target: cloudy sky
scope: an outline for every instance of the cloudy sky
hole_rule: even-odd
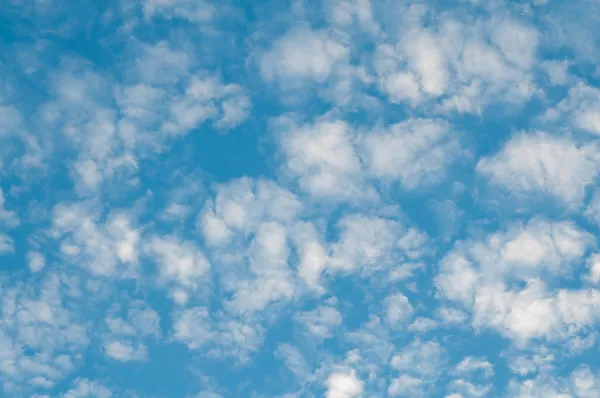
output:
[[[0,395],[4,397],[113,398],[304,398],[419,397],[600,398],[600,252],[597,239],[600,229],[600,6],[599,0],[101,0],[0,0]]]

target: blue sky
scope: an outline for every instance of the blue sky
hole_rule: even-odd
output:
[[[597,240],[600,223],[600,35],[600,4],[597,0],[441,1],[342,0],[302,1],[120,0],[3,0],[0,5],[0,395],[5,397],[186,398],[265,397],[293,398],[441,397],[600,398],[600,369],[597,325],[600,321],[600,253]]]

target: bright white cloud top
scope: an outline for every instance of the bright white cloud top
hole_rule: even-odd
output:
[[[178,398],[275,397],[600,398],[599,328],[600,324],[600,35],[600,3],[593,0],[390,1],[360,0],[218,1],[206,0],[6,0],[0,4],[0,397]]]

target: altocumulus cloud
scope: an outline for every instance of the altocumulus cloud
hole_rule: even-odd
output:
[[[597,357],[600,317],[600,186],[600,40],[593,34],[600,24],[600,7],[589,0],[463,0],[458,2],[365,0],[216,1],[210,0],[8,0],[0,3],[0,396],[13,397],[147,397],[151,398],[300,397],[600,398],[600,363]]]

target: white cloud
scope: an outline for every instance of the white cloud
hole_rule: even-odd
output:
[[[315,225],[309,222],[299,222],[293,226],[291,233],[291,237],[298,255],[297,273],[299,278],[305,282],[311,289],[319,293],[324,293],[325,289],[320,282],[322,274],[326,269],[330,260],[328,249],[319,234]]]
[[[131,361],[142,361],[147,359],[147,354],[145,346],[141,345],[140,346],[136,346],[132,343],[128,341],[111,341],[104,343],[105,354],[112,358],[117,360],[126,362]]]
[[[12,253],[14,250],[14,242],[12,238],[7,235],[0,233],[0,254],[8,253]]]
[[[4,121],[0,127],[0,137],[15,133],[19,133],[19,131],[23,126],[23,118],[21,114],[18,109],[14,106],[10,105],[0,105],[0,119]]]
[[[385,318],[390,326],[395,327],[404,324],[404,322],[411,318],[414,310],[407,297],[400,293],[396,293],[389,296],[382,302],[385,307]]]
[[[594,290],[547,289],[546,279],[556,287],[556,278],[569,275],[576,263],[582,261],[588,249],[593,243],[592,236],[578,228],[574,224],[565,222],[551,222],[535,219],[524,226],[514,225],[505,232],[492,234],[482,241],[467,242],[450,253],[441,261],[440,272],[436,278],[436,284],[445,298],[459,302],[474,313],[473,325],[477,327],[490,327],[522,344],[534,338],[567,339],[576,333],[592,326],[600,315],[600,295]]]
[[[213,127],[221,129],[231,129],[242,123],[250,115],[251,101],[238,84],[225,84],[213,76],[198,74],[190,78],[184,93],[172,101],[170,109],[171,113],[171,119],[164,123],[162,129],[167,133],[173,135],[185,134],[190,130],[198,127],[207,120],[213,120]]]
[[[363,154],[369,173],[375,177],[384,181],[390,181],[399,180],[406,189],[413,189],[425,184],[439,181],[444,176],[445,168],[458,158],[467,155],[461,149],[459,143],[452,136],[449,125],[442,120],[411,119],[387,127],[382,131],[372,131],[362,137]]]
[[[275,356],[283,361],[288,369],[293,373],[301,384],[313,378],[311,374],[311,369],[301,350],[296,347],[282,342],[278,347],[275,353]]]
[[[595,135],[600,135],[600,90],[594,87],[581,83],[579,83],[569,89],[568,96],[564,99],[554,108],[549,109],[544,117],[547,121],[559,123],[566,119],[574,128]]]
[[[584,198],[586,187],[594,182],[598,174],[600,158],[600,153],[594,144],[579,145],[567,138],[554,137],[544,133],[521,134],[512,137],[497,154],[480,160],[477,166],[477,172],[489,178],[491,183],[505,188],[516,195],[533,195],[540,193],[551,196],[561,201],[569,208],[576,208],[580,206]]]
[[[393,379],[390,384],[387,391],[389,395],[393,397],[398,396],[412,396],[417,397],[424,396],[424,393],[422,389],[424,382],[421,378],[403,374],[398,377]]]
[[[374,18],[373,7],[370,0],[332,0],[328,2],[330,6],[328,10],[329,17],[333,23],[341,27],[354,27],[357,22],[362,29],[372,34],[376,34],[379,32],[380,28]]]
[[[296,321],[304,326],[310,334],[319,339],[324,339],[333,337],[336,331],[343,323],[343,319],[341,315],[334,307],[328,306],[321,306],[316,309],[311,311],[298,313],[295,316]]]
[[[222,291],[229,295],[230,299],[226,300],[226,309],[239,314],[247,314],[262,311],[272,303],[287,301],[293,297],[297,290],[297,281],[289,264],[291,251],[290,233],[302,207],[301,202],[291,193],[270,181],[242,178],[217,187],[216,197],[207,201],[197,220],[197,226],[211,250],[211,260],[215,265],[214,269],[219,275]]]
[[[0,187],[0,222],[10,227],[17,226],[20,222],[19,218],[15,212],[15,211],[5,209],[5,199],[3,190]]]
[[[444,360],[443,358],[445,351],[441,345],[435,341],[423,341],[416,339],[409,344],[391,359],[391,367],[401,372],[421,376],[431,376],[436,375],[440,372]]]
[[[168,19],[177,18],[186,20],[197,23],[207,23],[212,21],[217,16],[217,10],[209,1],[201,0],[143,0],[143,13],[145,18],[149,20],[158,15]]]
[[[587,205],[584,214],[586,216],[593,221],[598,225],[600,225],[600,189],[595,189],[590,200]]]
[[[98,382],[89,380],[84,378],[77,378],[74,384],[74,387],[70,389],[61,396],[63,398],[109,398],[113,397],[112,392],[107,388]]]
[[[39,252],[35,251],[30,251],[27,255],[27,259],[29,270],[35,273],[35,272],[39,272],[45,265],[45,259],[43,255]]]
[[[437,309],[437,314],[442,322],[448,325],[459,325],[464,323],[468,320],[468,315],[464,312],[458,309],[454,308],[446,307],[442,306]]]
[[[535,27],[525,25],[513,19],[507,18],[493,19],[489,29],[492,42],[498,46],[507,61],[512,64],[524,69],[531,69],[535,64],[537,56],[537,50],[539,42],[539,34]]]
[[[202,251],[192,242],[170,235],[172,236],[155,236],[149,240],[145,248],[145,252],[159,265],[159,269],[160,279],[164,281],[172,281],[181,284],[183,287],[192,289],[196,288],[210,270],[210,264]]]
[[[41,106],[43,123],[50,128],[54,128],[62,134],[71,148],[76,151],[76,157],[70,167],[70,174],[76,185],[77,192],[83,196],[96,194],[103,183],[117,176],[126,177],[137,169],[137,161],[128,142],[117,127],[118,113],[113,106],[112,82],[109,77],[93,71],[86,65],[81,62],[69,61],[59,70],[51,75],[51,98]],[[50,151],[55,149],[45,141],[43,150]]]
[[[350,351],[360,357],[352,362],[355,367],[365,373],[374,373],[374,376],[369,376],[369,384],[375,382],[379,390],[386,382],[382,374],[387,374],[390,360],[396,350],[393,341],[393,332],[378,316],[370,316],[368,321],[355,330],[346,332],[344,342],[357,349]]]
[[[420,333],[424,333],[435,329],[439,327],[438,323],[430,318],[422,317],[418,317],[408,326],[407,330],[413,332]]]
[[[246,235],[256,230],[257,226],[264,221],[275,221],[286,224],[295,220],[303,204],[291,193],[272,181],[262,180],[255,181],[249,178],[239,178],[217,187],[216,197],[212,200],[207,201],[197,220],[197,227],[203,235],[207,243],[212,246],[221,246],[229,244],[236,234]]]
[[[426,104],[432,99],[437,99],[441,102],[433,107],[444,113],[451,111],[479,113],[485,105],[501,100],[510,103],[519,103],[534,94],[535,88],[532,82],[531,71],[535,65],[539,36],[536,29],[509,17],[485,18],[474,19],[467,17],[457,19],[446,13],[427,13],[427,8],[409,7],[397,12],[404,17],[395,46],[384,42],[376,42],[376,49],[373,56],[373,67],[379,79],[379,87],[388,97],[391,102],[408,102],[413,107]],[[425,14],[436,23],[425,23]]]
[[[449,76],[446,63],[447,62],[439,43],[433,35],[424,30],[414,29],[405,33],[402,38],[402,45],[409,66],[419,77],[420,87],[424,94],[438,96],[444,93],[446,89]]]
[[[534,338],[555,337],[569,338],[569,336],[594,325],[600,318],[600,292],[585,290],[578,291],[560,290],[553,294],[549,294],[541,283],[532,280],[524,289],[516,292],[503,290],[503,287],[487,286],[484,291],[477,295],[474,309],[475,315],[474,324],[493,328],[522,344]]]
[[[364,274],[368,274],[376,270],[388,268],[396,262],[401,255],[398,249],[398,240],[402,235],[403,229],[401,225],[395,221],[382,218],[355,214],[345,216],[337,223],[340,234],[339,240],[331,245],[332,252],[330,265],[333,270],[350,271],[358,271]]]
[[[598,389],[600,385],[600,381],[596,375],[586,366],[580,366],[569,375],[564,377],[546,373],[539,374],[535,379],[527,379],[521,382],[513,379],[509,385],[508,395],[519,398],[540,398],[545,397],[568,398],[574,397],[581,398],[593,398],[598,397]]]
[[[145,361],[148,357],[148,352],[144,339],[148,337],[158,337],[160,334],[160,318],[157,312],[144,303],[138,301],[129,303],[126,318],[118,316],[116,307],[105,319],[107,330],[104,336],[104,341],[103,345],[106,355],[116,360],[123,361]]]
[[[109,215],[107,221],[102,221],[98,210],[86,202],[70,204],[59,204],[54,207],[52,218],[52,227],[50,231],[50,236],[60,241],[60,254],[71,263],[88,269],[95,274],[105,276],[124,276],[131,277],[135,275],[139,249],[140,233],[133,228],[127,216],[123,213],[116,212]]]
[[[62,293],[62,285],[58,276],[50,274],[35,288],[21,284],[3,285],[1,303],[3,309],[0,321],[0,377],[3,382],[3,393],[10,395],[26,394],[26,386],[30,383],[40,388],[47,388],[64,379],[75,367],[80,358],[80,354],[88,347],[88,333],[87,326],[80,318],[73,308],[71,298]]]
[[[553,364],[556,358],[549,350],[544,347],[538,348],[536,349],[540,352],[536,352],[526,355],[508,355],[508,366],[512,372],[521,376],[526,376],[530,374],[551,370],[553,368]]]
[[[487,397],[491,389],[491,385],[477,385],[469,381],[461,379],[455,379],[447,386],[447,390],[452,391],[458,391],[461,393],[454,395],[450,395],[450,397],[455,396],[462,398],[472,398]]]
[[[203,391],[196,395],[195,398],[223,398],[222,396],[216,393],[207,391]]]
[[[212,321],[207,309],[202,307],[195,307],[193,308],[187,309],[178,315],[173,324],[173,337],[184,342],[191,349],[197,349],[203,346],[209,342],[215,337],[212,328]]]
[[[262,345],[264,337],[264,330],[261,326],[240,321],[233,319],[223,318],[223,314],[218,314],[214,318],[205,307],[192,307],[174,314],[173,329],[173,338],[186,344],[189,349],[194,350],[205,349],[209,357],[232,357],[241,363],[249,362],[250,355]]]
[[[141,54],[137,57],[135,67],[140,81],[144,84],[151,84],[164,85],[173,84],[189,74],[193,61],[190,55],[186,51],[174,48],[172,44],[163,40],[153,44],[142,44],[140,49]],[[138,95],[137,99],[142,99]]]
[[[387,183],[399,181],[405,189],[414,189],[420,186],[439,182],[444,176],[447,167],[460,158],[469,156],[450,131],[450,126],[442,120],[432,119],[411,119],[384,127],[364,128],[355,129],[344,121],[326,115],[319,118],[312,124],[299,125],[290,118],[282,117],[275,124],[278,134],[279,143],[285,157],[283,168],[285,175],[297,181],[300,187],[316,199],[323,199],[354,202],[377,199],[378,195],[370,184],[372,180]]]
[[[363,382],[357,378],[355,371],[348,371],[340,372],[342,371],[330,374],[325,383],[326,387],[327,387],[326,398],[349,398],[360,397],[363,392]]]
[[[281,119],[277,126],[281,148],[286,158],[284,169],[288,174],[297,179],[300,187],[317,198],[344,200],[356,199],[369,194],[363,186],[360,160],[353,146],[354,133],[351,127],[344,121],[325,118],[320,118],[313,124],[299,126],[291,120]]]
[[[589,271],[588,278],[592,283],[596,284],[600,283],[600,254],[596,253],[589,257],[587,262]]]
[[[249,97],[243,88],[236,84],[223,82],[219,77],[195,68],[194,57],[187,47],[184,51],[167,41],[159,41],[153,44],[135,44],[132,53],[134,60],[130,63],[123,82],[117,84],[108,73],[100,74],[83,62],[70,60],[50,76],[51,90],[49,100],[40,106],[41,121],[49,128],[61,132],[74,153],[68,152],[70,176],[76,185],[78,194],[82,196],[96,196],[102,189],[115,180],[128,183],[138,171],[139,160],[150,154],[166,150],[165,142],[174,136],[182,136],[210,121],[214,129],[223,130],[234,129],[248,118],[252,105]],[[28,149],[27,157],[22,159],[22,164],[34,165],[41,162],[39,158],[52,153],[56,139],[43,141],[41,147],[34,136],[23,135]]]
[[[337,64],[344,61],[349,55],[349,49],[342,44],[325,31],[314,31],[307,28],[297,28],[288,32],[274,43],[273,47],[266,52],[260,59],[260,68],[263,78],[268,80],[277,79],[283,85],[292,87],[297,84],[295,80],[311,79],[323,83],[332,73]]]
[[[485,377],[491,377],[494,373],[493,365],[484,358],[477,358],[469,356],[464,359],[459,363],[452,369],[451,373],[458,376],[471,374],[472,373],[481,371]]]
[[[250,275],[246,278],[240,276],[234,284],[234,297],[228,304],[229,308],[237,312],[250,313],[264,310],[270,303],[285,300],[291,299],[296,291],[288,263],[290,252],[286,230],[281,224],[274,222],[265,222],[259,226],[247,253],[249,264]]]
[[[569,70],[570,62],[565,60],[561,61],[546,61],[542,62],[541,67],[543,71],[547,74],[550,81],[552,85],[562,85],[567,83],[569,76]]]

